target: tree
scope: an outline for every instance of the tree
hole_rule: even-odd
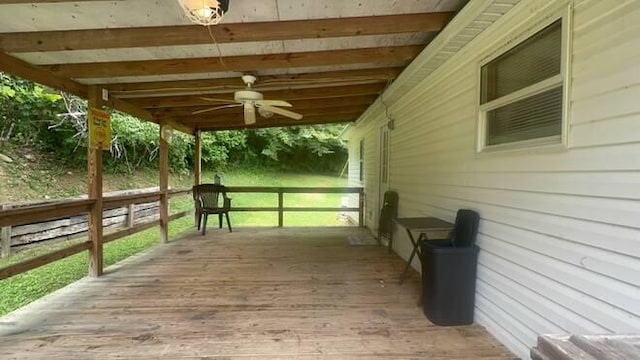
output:
[[[72,95],[61,93],[46,87],[2,73],[0,73],[0,138],[20,146],[29,146],[52,153],[68,166],[86,167],[87,128],[86,123],[87,101]],[[273,167],[280,169],[304,171],[339,171],[348,154],[338,137],[344,125],[316,125],[239,131],[221,131],[204,133],[202,137],[202,160],[204,166],[220,171],[230,166],[240,166],[252,168]],[[112,133],[111,156],[103,159],[106,171],[132,171],[144,167],[156,167],[159,146],[158,141],[159,128],[157,124],[141,120],[114,110],[111,115]],[[193,168],[193,154],[194,140],[192,136],[176,132],[171,143],[169,155],[170,169],[175,172],[186,172]]]
[[[11,139],[21,144],[29,144],[38,146],[45,145],[38,142],[46,136],[50,125],[57,120],[56,115],[65,110],[61,95],[53,90],[25,80],[0,72],[0,139],[5,140]]]
[[[258,154],[271,165],[290,170],[319,171],[327,172],[332,171],[339,171],[341,166],[347,158],[347,152],[345,146],[339,139],[340,132],[344,129],[344,125],[319,125],[292,127],[260,129],[253,131],[248,136],[248,146],[254,153]]]

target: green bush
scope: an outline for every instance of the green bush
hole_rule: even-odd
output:
[[[64,104],[60,95],[54,91],[31,82],[14,77],[0,72],[0,139],[11,139],[21,144],[35,145],[40,148],[48,142],[40,143],[51,137],[50,126],[55,126],[59,122],[56,115],[64,111]]]
[[[272,168],[291,171],[338,172],[346,160],[347,152],[338,137],[345,125],[320,125],[237,131],[223,131],[202,133],[202,156],[203,166],[220,171],[230,168],[254,168],[259,169]],[[82,168],[86,166],[87,154],[86,101],[67,94],[62,94],[31,82],[0,73],[0,139],[4,138],[18,146],[34,146],[39,149],[53,153],[55,157],[68,166]],[[140,120],[116,111],[111,114],[112,140],[110,155],[104,157],[105,171],[133,173],[136,169],[157,167],[159,146],[159,129],[157,124]],[[177,173],[186,173],[193,169],[194,140],[192,136],[175,131],[170,147],[169,160],[170,169]]]

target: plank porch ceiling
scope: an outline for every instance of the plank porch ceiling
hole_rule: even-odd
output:
[[[75,1],[53,0],[35,1],[10,0],[0,2],[0,71],[4,71],[85,97],[93,84],[109,91],[109,106],[157,123],[169,122],[184,132],[346,122],[355,121],[376,99],[383,90],[424,48],[468,0],[259,0],[232,0],[221,24],[209,27],[191,24],[184,16],[176,0],[91,0]],[[254,74],[258,79],[253,89],[262,92],[265,99],[289,101],[304,118],[298,121],[276,115],[267,119],[258,115],[256,125],[245,125],[241,108],[229,108],[194,115],[193,112],[223,104],[202,99],[206,97],[232,100],[234,91],[244,89],[241,74]]]

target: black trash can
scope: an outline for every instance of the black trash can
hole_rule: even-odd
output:
[[[445,326],[466,325],[473,323],[477,266],[478,246],[474,245],[463,247],[454,247],[449,240],[427,241],[421,244],[422,257],[423,309],[425,315],[433,324]]]

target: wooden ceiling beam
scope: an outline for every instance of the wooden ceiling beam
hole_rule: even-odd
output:
[[[242,109],[233,109],[236,110],[232,112],[220,113],[216,111],[191,116],[171,117],[174,121],[185,125],[191,127],[195,124],[210,121],[222,122],[233,121],[239,118],[245,118]],[[298,111],[298,108],[293,110],[300,113],[306,118],[316,118],[320,116],[329,116],[347,114],[361,114],[366,110],[368,106],[354,106],[332,107],[313,109],[308,109],[305,111]],[[270,119],[287,119],[285,117],[275,114]],[[256,115],[257,117],[261,117],[260,115]]]
[[[0,52],[0,71],[2,71],[59,90],[67,92],[86,99],[89,92],[88,86],[79,83],[70,79],[64,78],[27,63],[22,60]],[[112,97],[106,103],[109,107],[129,114],[138,118],[150,121],[155,121],[154,117],[152,113],[135,105],[117,98]],[[175,128],[181,131],[192,134],[194,129],[178,124],[177,123]]]
[[[258,80],[254,86],[255,90],[275,85],[284,85],[289,84],[293,85],[322,84],[334,81],[348,81],[369,80],[388,81],[397,77],[402,72],[402,67],[382,67],[376,68],[315,72],[293,74],[259,75]],[[238,76],[224,78],[204,79],[169,81],[104,84],[100,85],[115,95],[132,94],[143,94],[174,91],[195,90],[240,90],[244,85]]]
[[[320,99],[367,95],[378,95],[384,88],[384,84],[366,84],[362,85],[352,85],[311,88],[287,90],[267,91],[263,92],[265,99],[283,100],[287,101]],[[221,103],[204,100],[202,96],[194,95],[186,96],[151,97],[147,98],[136,98],[128,99],[128,101],[142,108],[148,109],[174,107],[197,106],[215,106]],[[225,99],[231,102],[233,99],[233,94],[218,94],[215,98]]]
[[[155,119],[152,113],[131,103],[130,102],[113,97],[109,97],[109,98],[106,102],[107,106],[144,120],[155,122]]]
[[[161,119],[145,109],[141,108],[136,105],[124,100],[119,99],[114,97],[110,97],[106,104],[110,107],[117,110],[124,112],[137,118],[160,124],[161,123]],[[177,130],[187,134],[194,134],[194,130],[192,127],[170,120],[163,120]]]
[[[195,130],[193,127],[183,123],[178,122],[171,120],[167,120],[163,123],[167,124],[176,130],[191,135],[195,134]]]
[[[22,60],[1,52],[0,53],[0,70],[25,79],[79,96],[86,99],[88,96],[88,86],[79,83],[75,81],[53,73],[50,71],[32,65]]]
[[[407,63],[417,56],[423,48],[421,45],[397,46],[354,49],[332,50],[238,56],[231,56],[222,58],[223,62],[218,57],[154,60],[107,62],[46,65],[40,67],[62,76],[73,78],[101,78],[123,76],[136,76],[191,73],[220,72],[230,71],[247,72],[269,69],[307,67],[354,64],[368,64],[382,66],[394,62],[400,62]]]
[[[231,43],[338,37],[419,32],[431,32],[440,31],[453,16],[453,12],[435,12],[427,13],[341,18],[222,24],[210,27],[211,34],[217,43]],[[213,42],[207,28],[198,25],[123,28],[55,31],[7,33],[0,34],[0,50],[7,52],[32,52],[141,47],[199,44],[209,44]]]
[[[312,114],[307,114],[300,120],[295,120],[290,118],[275,114],[270,118],[264,118],[256,113],[256,118],[259,121],[290,121],[293,123],[297,123],[303,120],[314,119],[321,117],[343,117],[346,115],[350,116],[363,114],[364,108],[360,107],[343,107],[345,108],[336,109],[332,112],[324,112],[320,111]],[[219,123],[227,123],[244,122],[244,115],[241,111],[236,113],[223,115],[211,114],[201,114],[199,118],[174,118],[176,122],[180,122],[184,121],[184,124],[190,126],[194,124],[210,123],[214,124]]]
[[[304,112],[304,110],[313,109],[318,109],[332,107],[355,106],[353,105],[368,106],[376,101],[377,95],[361,95],[359,96],[349,96],[333,98],[306,100],[293,100],[289,102],[292,104],[292,110],[298,112]],[[215,106],[214,103],[206,106],[190,107],[183,107],[163,108],[151,110],[152,114],[156,117],[160,117],[165,118],[190,116],[195,111],[207,109]],[[215,114],[231,113],[237,111],[233,108],[227,109],[215,110]]]
[[[294,126],[300,126],[324,124],[335,123],[353,122],[358,118],[360,114],[339,114],[337,115],[330,115],[314,117],[304,118],[298,121],[290,119],[270,119],[258,118],[256,123],[252,125],[245,125],[242,117],[238,117],[234,122],[205,122],[193,125],[195,128],[202,131],[240,130],[247,129],[252,129],[273,127]]]

